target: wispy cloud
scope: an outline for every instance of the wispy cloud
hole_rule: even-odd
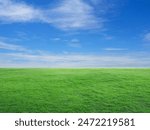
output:
[[[143,54],[139,56],[140,55],[126,55],[120,56],[114,55],[110,56],[104,55],[95,55],[77,54],[72,54],[68,55],[62,54],[61,55],[55,54],[48,54],[44,55],[39,54],[35,54],[17,53],[0,53],[0,67],[62,67],[60,68],[67,67],[150,67],[150,58],[147,57],[147,59]]]
[[[79,42],[79,40],[77,39],[72,39],[71,42]]]
[[[144,40],[148,42],[150,42],[150,33],[146,33],[144,36]]]
[[[18,45],[12,44],[7,43],[0,41],[0,49],[10,50],[17,51],[26,51],[26,48],[23,47]]]
[[[58,37],[54,38],[53,38],[50,40],[56,41],[60,41],[62,39]]]
[[[52,17],[54,17],[53,21],[52,19],[48,20],[58,27],[64,29],[71,29],[86,28],[84,29],[90,28],[97,27],[99,23],[99,26],[102,26],[103,21],[99,19],[100,20],[98,23],[98,20],[94,14],[94,10],[93,10],[92,6],[91,6],[83,1],[84,0],[63,0],[63,2],[57,7],[51,10],[50,11],[53,16],[50,15],[50,19]]]
[[[68,40],[68,44],[70,47],[79,48],[81,47],[81,44],[79,40],[77,39],[73,39],[69,41]]]
[[[126,48],[104,48],[105,51],[125,51],[129,49]]]
[[[40,10],[26,4],[22,2],[18,2],[10,0],[0,0],[0,20],[6,22],[25,22],[34,20],[38,18],[39,16],[39,18],[42,17],[41,11]]]
[[[64,30],[77,29],[89,29],[99,27],[99,28],[103,26],[104,20],[103,18],[99,16],[99,17],[96,16],[94,10],[92,6],[83,0],[63,0],[57,5],[53,8],[48,9],[44,9],[36,8],[31,5],[29,5],[24,2],[15,1],[11,0],[0,0],[0,21],[7,23],[12,22],[43,22],[48,23],[59,28]]]
[[[0,36],[0,41],[6,42],[4,41],[9,42],[16,42],[21,41],[21,38],[17,37],[12,37]]]
[[[102,37],[103,36],[105,40],[110,40],[114,39],[114,37],[105,33],[102,33]]]

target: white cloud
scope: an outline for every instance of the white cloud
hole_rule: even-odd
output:
[[[3,42],[0,41],[0,49],[10,50],[17,51],[25,51],[27,49],[21,46],[12,44],[11,44]]]
[[[67,44],[71,47],[77,48],[81,48],[81,44],[79,43],[71,42]]]
[[[90,28],[97,27],[99,22],[99,26],[102,26],[102,22],[104,22],[100,20],[98,23],[98,19],[94,16],[94,12],[93,8],[82,0],[63,0],[63,2],[57,7],[51,10],[50,11],[51,14],[50,15],[50,20],[47,21],[49,21],[58,27],[62,28],[63,29],[71,29],[86,28],[84,29]],[[51,17],[54,17],[54,19],[51,19]],[[51,15],[55,15],[53,16],[51,16]]]
[[[52,38],[53,41],[60,41],[62,39],[58,37],[55,38]]]
[[[44,55],[39,54],[33,55],[34,54],[18,53],[0,53],[0,67],[53,67],[57,68],[57,67],[61,68],[70,67],[150,67],[150,57],[145,58],[145,54],[143,55],[126,55],[120,56],[114,55],[110,56],[104,55],[95,55],[77,54],[66,54],[68,55],[62,54],[63,55],[49,54]]]
[[[0,19],[1,21],[10,22],[22,22],[31,21],[37,19],[37,18],[42,16],[41,12],[39,11],[41,10],[35,9],[35,8],[24,3],[23,2],[21,3],[10,0],[0,0]]]
[[[77,39],[72,39],[71,42],[79,42],[79,40]]]
[[[128,49],[125,48],[104,48],[105,51],[124,51]]]
[[[42,22],[52,24],[52,25],[64,30],[77,29],[86,29],[98,27],[102,27],[103,25],[103,18],[97,18],[95,15],[95,13],[93,7],[85,2],[84,0],[62,0],[59,4],[55,6],[55,8],[46,9],[42,9],[36,8],[23,2],[20,2],[12,0],[0,0],[0,21],[9,23],[10,22]]]
[[[101,34],[105,40],[110,40],[114,39],[114,36],[107,34],[103,32],[102,34],[101,32]]]
[[[69,41],[68,40],[68,44],[70,47],[79,48],[81,47],[81,44],[79,40],[77,39],[73,39]]]
[[[25,47],[17,45],[5,43],[0,41],[0,49],[3,49],[15,51],[15,53],[6,52],[4,53],[0,53],[0,67],[60,67],[87,67],[150,67],[150,60],[149,53],[142,52],[138,52],[119,55],[116,54],[112,55],[99,55],[79,54],[71,54],[67,52],[68,53],[58,54],[51,54],[47,52],[40,50],[30,50],[25,48]],[[123,50],[122,48],[108,48],[104,50],[106,50],[110,51]],[[73,39],[70,41],[74,42],[78,43],[79,39]]]
[[[144,40],[150,42],[150,33],[147,33],[146,35],[145,33]]]

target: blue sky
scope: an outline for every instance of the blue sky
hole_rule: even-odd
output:
[[[37,0],[0,0],[0,67],[150,67],[150,14],[149,16],[150,8],[150,0],[76,0],[43,0],[45,1]]]

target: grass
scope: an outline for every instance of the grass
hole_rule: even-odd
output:
[[[95,112],[99,113],[108,112],[119,112],[128,113],[132,112],[135,113],[144,112],[142,113],[150,112],[150,69],[0,69],[0,112],[3,113],[15,112],[20,113],[29,112],[41,112],[45,113],[50,112],[56,112],[60,113],[69,112]]]

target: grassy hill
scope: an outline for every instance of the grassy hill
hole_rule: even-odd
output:
[[[0,69],[0,112],[91,112],[140,112],[150,112],[150,69]]]

